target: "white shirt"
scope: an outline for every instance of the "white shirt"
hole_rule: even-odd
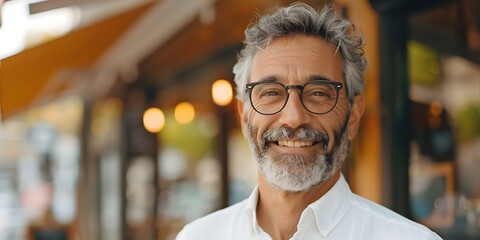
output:
[[[326,194],[306,208],[302,213],[295,233],[291,240],[318,240],[322,239],[355,240],[396,240],[434,240],[441,239],[438,235],[424,226],[410,220],[380,205],[359,196],[351,192],[348,185],[342,175],[335,184]],[[196,220],[185,226],[175,240],[269,240],[273,239],[258,225],[256,217],[256,209],[258,197],[258,187],[256,187],[250,197],[246,200]]]

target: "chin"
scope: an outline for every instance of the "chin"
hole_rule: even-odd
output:
[[[306,163],[303,156],[299,155],[283,155],[281,159],[274,160],[270,159],[261,159],[257,161],[260,171],[267,183],[282,191],[291,192],[298,192],[307,191],[313,187],[325,182],[333,175],[335,169],[329,169],[324,156]]]

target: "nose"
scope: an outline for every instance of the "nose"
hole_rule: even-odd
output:
[[[280,114],[279,119],[279,123],[283,126],[287,126],[294,129],[302,126],[308,124],[311,119],[311,114],[303,106],[300,99],[300,91],[296,89],[289,89],[289,97],[287,102],[284,108],[277,114]]]

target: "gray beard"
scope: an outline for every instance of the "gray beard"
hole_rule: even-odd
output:
[[[256,140],[256,130],[249,122],[247,125],[249,133],[248,138],[249,143],[258,165],[260,172],[268,183],[280,190],[288,192],[297,192],[306,191],[313,187],[326,181],[333,176],[342,165],[347,157],[349,149],[349,143],[346,131],[349,118],[348,114],[346,120],[341,128],[335,131],[335,142],[332,151],[328,153],[328,134],[311,129],[303,128],[294,129],[283,127],[278,129],[268,130],[262,135],[262,143],[258,144]],[[291,138],[295,137],[301,140],[320,142],[316,144],[323,144],[323,148],[320,149],[307,156],[295,154],[289,154],[267,153],[268,149],[268,142],[277,141],[281,138]]]

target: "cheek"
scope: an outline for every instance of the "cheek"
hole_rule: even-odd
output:
[[[337,141],[340,139],[336,139],[336,133],[340,131],[345,123],[345,119],[347,114],[348,108],[347,104],[343,103],[344,104],[337,104],[337,106],[330,112],[322,116],[322,125],[326,131],[329,137],[328,150],[331,151],[335,145],[335,141]]]
[[[340,109],[335,108],[335,109],[328,113],[324,116],[324,120],[322,125],[325,126],[326,130],[330,133],[330,132],[334,132],[334,130],[342,127],[343,125],[346,114],[346,110]]]
[[[347,109],[349,105],[349,101],[346,95],[342,94],[339,97],[339,98],[336,104],[334,109],[339,109],[343,111],[343,110]]]
[[[252,136],[257,139],[256,140],[260,142],[264,132],[268,129],[272,127],[272,125],[275,121],[275,118],[272,116],[263,115],[259,114],[252,109],[248,113],[248,120],[247,124],[249,124],[252,128],[254,132],[251,134],[255,134]]]
[[[261,122],[258,115],[253,109],[249,109],[248,113],[247,114],[247,130],[249,134],[252,137],[257,140],[262,135],[261,128],[262,128],[261,124],[258,123]]]

